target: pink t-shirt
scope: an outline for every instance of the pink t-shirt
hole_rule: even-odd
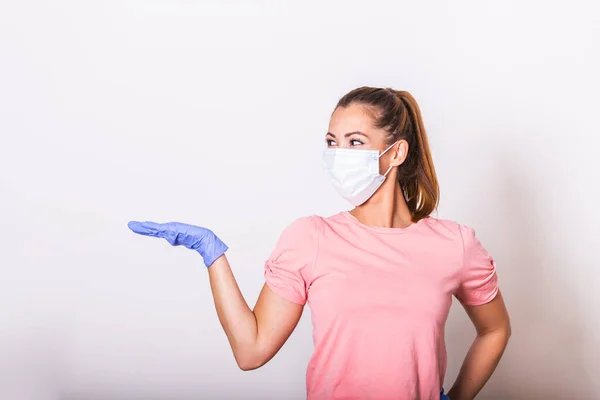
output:
[[[444,339],[444,328],[454,294],[465,305],[480,305],[493,300],[499,290],[494,261],[482,246],[471,228],[449,221],[428,217],[404,229],[367,226],[346,211],[328,218],[313,216],[298,219],[285,229],[275,249],[265,264],[266,281],[271,290],[286,299],[301,304],[308,302],[312,314],[314,351],[307,369],[307,398],[311,400],[353,399],[360,400],[376,399],[439,400],[446,368],[446,351]]]

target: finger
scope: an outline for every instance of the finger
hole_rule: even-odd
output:
[[[134,232],[138,234],[149,236],[160,236],[164,232],[165,228],[165,224],[161,224],[153,222],[148,221],[144,222],[134,221],[130,221],[127,226]]]

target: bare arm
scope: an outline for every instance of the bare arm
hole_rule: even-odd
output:
[[[211,230],[203,227],[177,222],[165,223],[130,221],[127,226],[134,232],[141,235],[166,239],[173,246],[181,245],[200,254],[208,268],[211,287],[218,317],[229,340],[235,358],[240,368],[244,370],[254,369],[263,365],[273,357],[289,337],[300,319],[303,309],[303,305],[286,300],[265,285],[253,311],[243,298],[225,255],[228,248]],[[297,293],[304,290],[304,278],[300,270],[313,262],[317,255],[306,250],[313,246],[316,253],[315,230],[310,218],[299,220],[286,229],[278,244],[278,250],[272,254],[271,267],[276,269],[279,261],[283,261],[284,267],[280,265],[288,279],[284,286],[292,281],[297,287]],[[298,297],[298,302],[305,301],[302,295],[302,300]]]
[[[222,255],[208,269],[211,288],[217,313],[222,326],[229,340],[234,356],[239,367],[243,370],[249,370],[258,368],[270,360],[280,349],[294,330],[303,312],[303,306],[289,301],[276,294],[265,284],[263,287],[254,310],[251,310],[241,293],[226,257]]]
[[[477,306],[463,306],[476,329],[477,336],[466,357],[456,381],[448,394],[451,400],[469,400],[474,399],[490,377],[495,369],[507,345],[511,332],[509,317],[500,291],[495,299],[485,305]]]

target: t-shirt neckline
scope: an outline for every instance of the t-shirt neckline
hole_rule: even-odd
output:
[[[380,226],[368,225],[364,223],[359,220],[353,215],[348,211],[344,211],[340,213],[355,224],[365,229],[373,231],[378,233],[391,234],[399,234],[406,233],[413,230],[424,220],[428,218],[428,216],[418,221],[413,223],[406,228],[392,227],[384,227]]]

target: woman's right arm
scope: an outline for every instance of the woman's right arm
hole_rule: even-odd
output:
[[[289,337],[300,319],[306,299],[306,283],[316,259],[315,227],[311,217],[298,220],[285,230],[276,247],[265,265],[265,277],[268,283],[264,285],[254,310],[250,309],[241,293],[225,255],[228,248],[211,230],[202,227],[176,222],[165,223],[130,221],[128,225],[133,232],[141,235],[166,239],[173,246],[184,246],[199,253],[202,257],[209,271],[209,277],[217,314],[227,336],[239,367],[243,370],[255,369],[263,365],[273,357]]]
[[[252,370],[260,367],[269,361],[279,350],[289,337],[297,325],[303,311],[303,305],[292,302],[276,294],[265,284],[262,289],[254,310],[250,309],[242,295],[225,255],[221,255],[208,269],[211,288],[218,317],[227,336],[237,363],[241,370]]]

